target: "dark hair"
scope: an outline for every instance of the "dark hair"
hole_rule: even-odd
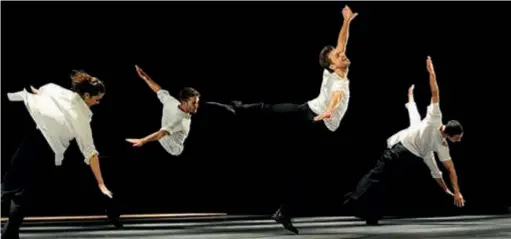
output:
[[[449,135],[450,136],[458,135],[463,133],[463,128],[459,121],[453,120],[449,120],[445,126],[445,134]]]
[[[95,96],[101,93],[105,93],[105,86],[103,82],[99,79],[90,75],[82,70],[73,70],[70,76],[72,81],[72,90],[82,96],[87,93],[91,96]]]
[[[320,53],[319,58],[319,63],[322,68],[327,70],[330,72],[332,72],[331,67],[330,69],[331,62],[329,58],[329,55],[331,51],[335,49],[332,45],[328,45],[324,47],[323,48]]]
[[[191,98],[194,97],[199,97],[200,95],[200,93],[196,90],[194,88],[188,87],[184,87],[179,93],[179,97],[180,101],[186,101]]]

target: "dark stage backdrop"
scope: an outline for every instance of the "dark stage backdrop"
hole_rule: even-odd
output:
[[[509,70],[509,3],[349,3],[358,16],[352,23],[347,53],[352,62],[350,74],[351,100],[348,111],[338,131],[319,138],[299,128],[286,132],[274,121],[257,118],[236,120],[227,113],[202,106],[193,118],[191,132],[181,157],[170,156],[156,142],[135,150],[123,140],[128,137],[142,137],[159,129],[162,107],[155,95],[137,75],[133,65],[137,64],[174,95],[184,86],[192,86],[202,93],[202,101],[225,101],[233,100],[301,103],[318,96],[322,72],[317,56],[324,45],[335,44],[341,26],[343,2],[306,3],[198,3],[27,3],[2,2],[2,176],[7,171],[10,159],[31,123],[22,104],[7,102],[6,93],[20,90],[27,85],[39,86],[51,82],[68,87],[70,69],[84,69],[107,83],[107,93],[101,105],[94,109],[93,127],[95,142],[100,152],[109,157],[101,162],[107,184],[118,198],[124,213],[185,212],[272,213],[280,204],[279,195],[289,174],[300,175],[298,184],[303,212],[336,215],[348,212],[342,207],[342,198],[373,165],[384,148],[387,137],[409,125],[406,111],[407,87],[416,84],[416,100],[423,116],[430,99],[425,60],[429,53],[433,58],[438,78],[444,121],[457,118],[464,125],[466,133],[462,143],[450,146],[467,206],[463,209],[455,209],[430,176],[428,169],[419,161],[396,169],[389,192],[389,214],[450,214],[495,212],[509,202],[509,158],[506,152],[510,123],[504,115],[507,111]],[[99,204],[99,192],[89,168],[84,165],[76,145],[72,144],[64,166],[58,170],[55,183],[45,187],[30,215],[98,214],[103,211]],[[314,155],[302,153],[306,146],[314,148]]]

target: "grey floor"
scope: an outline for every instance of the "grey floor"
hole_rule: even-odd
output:
[[[293,235],[271,220],[256,216],[250,216],[199,218],[132,220],[124,220],[125,228],[116,231],[109,225],[101,221],[81,222],[40,223],[28,222],[22,228],[21,238],[68,238],[72,239],[85,238],[162,238],[280,238],[335,238],[339,239],[350,238],[386,238],[413,239],[434,238],[438,239],[447,238],[476,238],[511,239],[511,215],[499,216],[472,216],[405,219],[389,219],[382,221],[382,225],[376,226],[366,226],[363,222],[351,217],[328,217],[298,218],[294,220],[295,224],[300,230],[300,235]]]

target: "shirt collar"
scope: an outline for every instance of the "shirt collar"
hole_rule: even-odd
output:
[[[176,107],[178,108],[179,115],[180,115],[185,118],[189,119],[191,118],[191,114],[189,113],[187,113],[183,111],[179,108],[179,103]]]
[[[446,137],[444,137],[442,133],[441,128],[437,131],[437,133],[442,145],[444,146],[448,146],[448,143]]]
[[[83,99],[79,94],[75,93],[74,92],[75,103],[76,107],[80,110],[84,112],[90,118],[92,118],[93,114],[93,113],[89,107],[87,105]]]

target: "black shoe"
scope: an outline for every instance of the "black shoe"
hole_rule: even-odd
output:
[[[297,235],[299,234],[299,232],[297,228],[293,226],[292,222],[291,222],[290,218],[283,214],[280,209],[273,215],[272,214],[272,219],[276,221],[278,223],[282,224],[284,228],[291,232],[292,232]]]
[[[232,105],[224,104],[216,102],[205,102],[205,104],[214,106],[222,108],[229,111],[230,112],[234,114],[236,114],[235,106],[234,101]]]
[[[6,235],[8,234],[2,234],[1,237],[1,239],[20,239],[19,234],[12,234]]]
[[[123,225],[121,221],[120,220],[120,215],[116,213],[113,213],[107,210],[106,213],[107,216],[110,222],[118,229],[123,228]]]

